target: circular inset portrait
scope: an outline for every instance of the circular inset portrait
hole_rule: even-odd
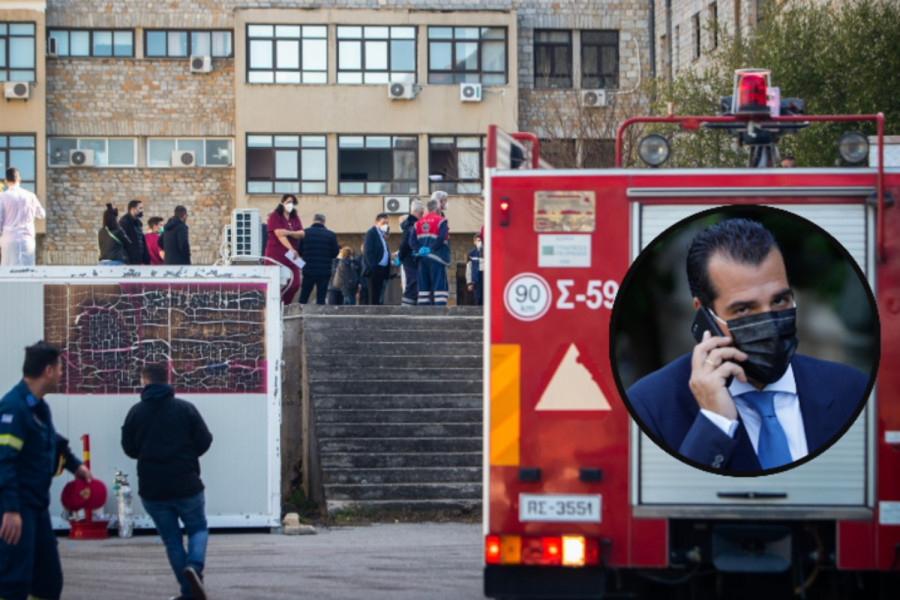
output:
[[[620,394],[642,432],[669,454],[694,467],[719,474],[746,476],[774,473],[805,463],[826,451],[844,435],[864,408],[874,382],[879,356],[879,325],[876,304],[863,270],[870,261],[862,235],[845,236],[850,251],[820,226],[789,211],[760,206],[724,206],[695,214],[677,223],[647,243],[627,273],[617,295],[611,318],[611,362]]]

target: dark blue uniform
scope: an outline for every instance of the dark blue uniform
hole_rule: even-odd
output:
[[[37,598],[52,600],[59,598],[62,590],[62,575],[56,541],[49,514],[49,488],[58,464],[58,437],[54,429],[49,407],[43,399],[37,401],[22,380],[17,385],[0,400],[0,513],[19,512],[22,520],[22,535],[17,545],[11,546],[0,540],[0,598],[7,600],[25,600],[30,594]],[[69,455],[66,460],[66,468],[74,472],[81,464]]]
[[[419,255],[418,262],[418,305],[446,305],[449,297],[449,290],[446,270],[450,263],[449,234],[447,220],[438,214],[431,213],[425,215],[417,221],[409,240],[410,246],[415,254]],[[427,249],[425,254],[420,254],[422,248]]]

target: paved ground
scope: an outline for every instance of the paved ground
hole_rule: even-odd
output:
[[[293,536],[259,533],[214,533],[210,540],[205,578],[210,599],[423,600],[479,600],[483,598],[481,568],[481,524],[442,523],[378,524],[361,527],[318,529],[316,535]],[[111,538],[104,541],[72,541],[64,537],[59,540],[65,580],[63,600],[123,600],[166,599],[178,592],[161,544],[155,536],[140,535],[130,539]]]

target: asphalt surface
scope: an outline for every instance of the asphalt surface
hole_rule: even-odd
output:
[[[205,574],[207,592],[210,600],[242,599],[391,600],[482,600],[481,525],[452,523],[399,523],[350,527],[318,528],[315,535],[290,536],[265,533],[212,533],[208,547]],[[155,535],[139,535],[129,539],[110,538],[102,541],[73,541],[63,537],[58,539],[64,574],[63,600],[122,600],[167,599],[179,592],[165,555],[164,547]]]

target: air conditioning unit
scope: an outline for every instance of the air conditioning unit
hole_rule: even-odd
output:
[[[196,166],[196,159],[194,151],[180,150],[176,150],[171,153],[170,163],[172,167],[192,167]]]
[[[258,209],[236,209],[232,212],[231,235],[231,258],[248,257],[259,257],[263,254],[260,214]]]
[[[409,213],[411,197],[407,196],[383,196],[383,211],[388,214],[405,214]]]
[[[582,103],[583,107],[590,108],[606,107],[608,104],[608,95],[606,89],[595,89],[591,90],[582,90]]]
[[[462,83],[460,86],[460,100],[464,102],[482,102],[482,84],[478,83]]]
[[[210,73],[212,70],[212,60],[211,56],[205,55],[190,55],[190,73]]]
[[[30,82],[8,81],[4,83],[4,93],[6,99],[23,99],[27,100],[30,96]]]
[[[89,149],[71,149],[69,152],[69,166],[82,167],[89,167],[94,166],[94,151]]]
[[[408,100],[413,99],[416,95],[414,83],[393,82],[388,84],[388,97],[393,100]]]
[[[57,47],[58,40],[52,37],[47,39],[47,46],[46,53],[48,57],[54,58],[58,57],[58,45]]]

